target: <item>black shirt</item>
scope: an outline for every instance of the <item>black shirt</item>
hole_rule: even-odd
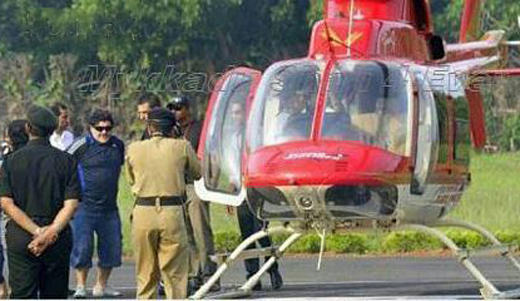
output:
[[[195,152],[198,152],[198,149],[200,137],[202,129],[202,124],[200,121],[194,120],[190,122],[184,127],[183,128],[183,134],[186,139],[190,142]]]
[[[31,218],[36,217],[54,219],[63,206],[64,200],[80,198],[80,188],[78,180],[76,163],[71,155],[52,147],[47,139],[36,139],[28,142],[27,146],[9,156],[4,163],[0,172],[0,196],[13,198],[16,205]]]
[[[145,129],[141,136],[141,140],[147,140],[151,137],[150,136],[147,129]]]
[[[196,153],[197,151],[198,153],[198,149],[200,137],[202,129],[202,124],[200,121],[194,120],[188,123],[184,128],[183,126],[183,134],[186,140],[188,140],[192,146]],[[190,184],[194,184],[194,180],[191,176],[187,175],[186,174],[186,183]]]

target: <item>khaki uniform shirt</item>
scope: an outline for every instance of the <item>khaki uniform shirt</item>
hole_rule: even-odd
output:
[[[152,137],[151,139],[135,142],[129,145],[126,160],[126,169],[132,192],[138,197],[160,197],[183,196],[185,192],[185,173],[197,180],[201,178],[200,164],[196,155],[189,142],[183,139],[177,139],[162,137]]]

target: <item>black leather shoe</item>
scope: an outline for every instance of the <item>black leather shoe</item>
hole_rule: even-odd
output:
[[[283,280],[281,275],[278,270],[275,270],[269,273],[271,281],[272,289],[275,290],[279,290],[283,285]]]

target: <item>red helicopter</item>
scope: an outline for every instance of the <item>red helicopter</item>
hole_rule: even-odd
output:
[[[501,254],[520,270],[520,265],[510,251],[488,231],[476,225],[446,217],[457,205],[470,182],[469,159],[470,148],[482,149],[486,141],[484,113],[479,81],[484,76],[520,75],[519,69],[502,69],[507,56],[507,46],[503,31],[489,31],[480,39],[476,36],[482,3],[478,0],[465,0],[459,44],[446,45],[442,38],[434,34],[428,0],[324,0],[324,19],[314,25],[307,57],[274,63],[263,72],[248,68],[237,68],[229,71],[218,81],[209,101],[198,154],[203,163],[203,179],[196,184],[197,194],[204,200],[235,206],[247,201],[250,208],[261,220],[291,222],[258,232],[247,239],[225,260],[213,277],[191,297],[196,299],[204,297],[208,290],[234,260],[258,255],[263,251],[274,256],[237,291],[225,297],[247,296],[262,274],[303,234],[316,230],[323,236],[333,231],[377,227],[423,231],[439,238],[459,257],[461,262],[482,285],[481,294],[485,299],[520,297],[520,290],[501,292],[470,262],[470,254]],[[491,241],[494,247],[469,252],[462,249],[435,227],[460,227],[476,231]],[[243,251],[249,244],[267,235],[282,231],[293,233],[280,247],[258,251]]]

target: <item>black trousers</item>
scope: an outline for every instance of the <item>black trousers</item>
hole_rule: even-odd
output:
[[[67,299],[68,292],[69,276],[70,255],[72,248],[72,234],[69,227],[63,230],[56,242],[45,250],[43,254],[38,257],[35,256],[26,248],[32,239],[30,234],[18,226],[14,221],[9,221],[6,227],[6,241],[8,257],[9,277],[9,283],[11,287],[10,299]]]
[[[253,234],[263,229],[264,225],[251,211],[248,206],[246,202],[245,202],[237,208],[237,211],[239,226],[241,233],[242,240],[244,240]],[[256,273],[259,269],[259,258],[252,258],[244,261],[247,273],[247,277],[249,277]],[[261,247],[270,247],[272,244],[270,239],[268,236],[263,238],[258,241]],[[278,270],[278,264],[279,263],[275,262],[268,271],[270,273]],[[252,243],[245,249],[252,249],[256,247],[256,243]],[[265,258],[266,262],[270,257],[269,256]],[[264,226],[267,227],[267,222]]]

